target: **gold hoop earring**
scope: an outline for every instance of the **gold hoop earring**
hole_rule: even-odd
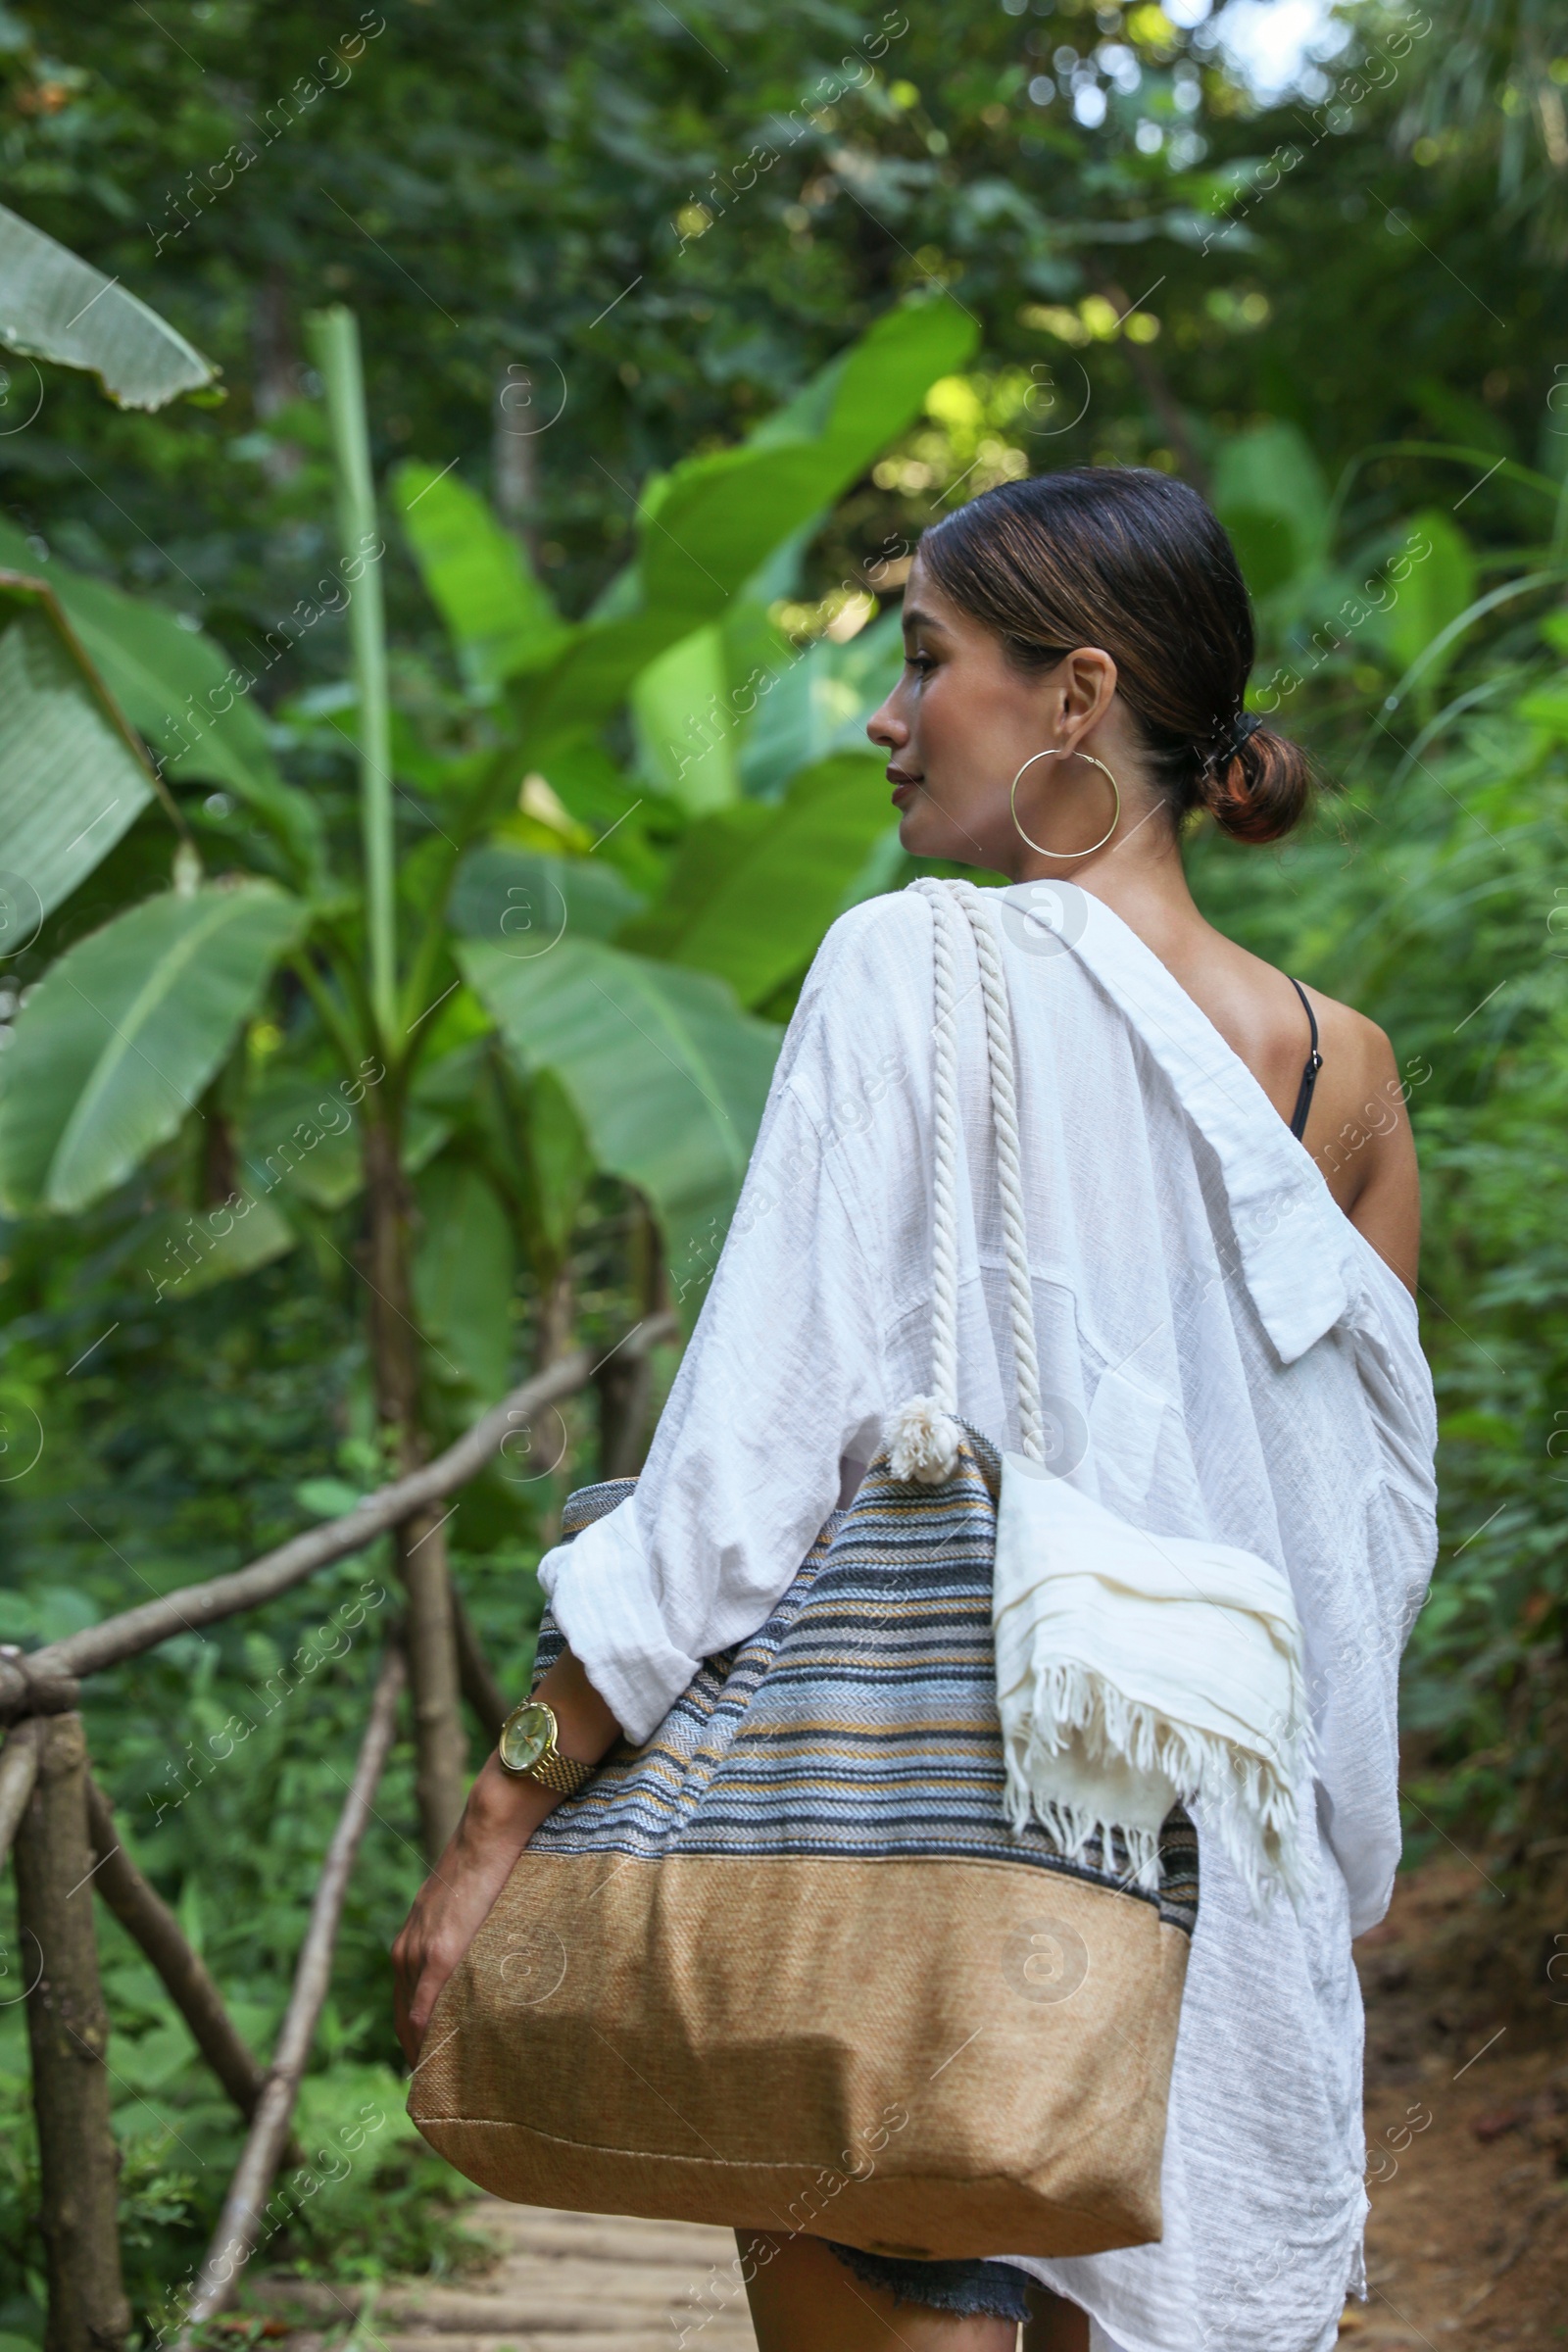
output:
[[[1010,790],[1009,803],[1013,823],[1021,839],[1038,854],[1052,858],[1072,859],[1084,858],[1105,847],[1116,833],[1120,815],[1119,787],[1113,773],[1103,761],[1092,755],[1078,753],[1074,755],[1100,769],[1108,778],[1113,794],[1113,808],[1110,825],[1102,836],[1089,848],[1075,852],[1057,852],[1047,849],[1032,840],[1023,829],[1016,812],[1016,790],[1021,777],[1036,760],[1062,755],[1062,747],[1051,747],[1027,760],[1014,776]]]

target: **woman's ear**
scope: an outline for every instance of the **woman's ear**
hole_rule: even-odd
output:
[[[1060,666],[1061,714],[1064,726],[1071,726],[1076,734],[1085,734],[1107,715],[1117,688],[1117,667],[1112,658],[1101,649],[1081,648],[1069,654]]]

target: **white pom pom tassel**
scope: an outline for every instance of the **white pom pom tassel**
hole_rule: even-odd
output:
[[[887,1433],[890,1465],[894,1478],[936,1487],[952,1477],[956,1469],[961,1433],[958,1423],[929,1396],[918,1396],[906,1402],[891,1419]]]

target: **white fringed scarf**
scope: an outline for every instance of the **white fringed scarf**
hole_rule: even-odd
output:
[[[999,1702],[1006,1757],[1008,1817],[1020,1828],[1033,1811],[1068,1856],[1081,1856],[1090,1838],[1121,1831],[1136,1884],[1157,1887],[1159,1828],[1174,1801],[1201,1804],[1203,1828],[1218,1837],[1256,1904],[1276,1881],[1297,1900],[1305,1890],[1297,1809],[1309,1755],[1299,1627],[1288,1580],[1260,1556],[1230,1545],[1144,1533],[1023,1455],[1004,1456],[994,1602]]]

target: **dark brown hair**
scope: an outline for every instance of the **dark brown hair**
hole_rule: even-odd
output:
[[[1245,691],[1254,657],[1254,631],[1247,590],[1229,536],[1200,496],[1191,486],[1151,469],[1106,466],[1046,473],[985,491],[926,531],[919,544],[922,562],[946,596],[1000,638],[1010,661],[1026,671],[1043,671],[1079,645],[1101,648],[1117,663],[1119,693],[1140,725],[1175,822],[1201,807],[1228,835],[1266,844],[1284,836],[1306,810],[1312,775],[1304,752],[1244,710]]]

